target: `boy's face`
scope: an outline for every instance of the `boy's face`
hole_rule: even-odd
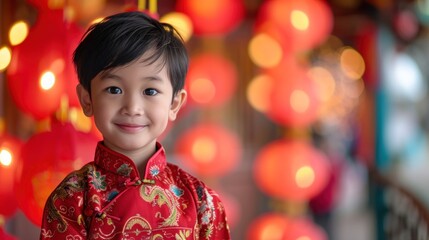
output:
[[[91,95],[79,84],[77,90],[85,115],[89,116],[93,116],[97,127],[103,136],[104,144],[108,147],[123,154],[127,155],[139,152],[149,152],[154,150],[156,139],[162,134],[166,127],[169,120],[173,121],[182,105],[186,99],[186,93],[183,89],[173,97],[173,89],[165,66],[161,68],[160,59],[152,64],[142,61],[148,56],[145,53],[140,59],[125,66],[114,68],[103,73],[98,74],[91,82]]]

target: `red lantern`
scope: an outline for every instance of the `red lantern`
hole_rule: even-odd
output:
[[[295,219],[289,218],[283,215],[272,213],[268,213],[257,218],[250,226],[247,233],[247,240],[263,240],[267,239],[274,240],[296,240],[300,239],[313,240],[327,240],[327,236],[323,229],[316,225],[308,219],[304,218],[299,218]]]
[[[287,223],[288,225],[288,220],[285,216],[278,214],[269,213],[259,217],[252,222],[247,232],[247,240],[261,240],[265,239],[280,240],[284,239]]]
[[[176,4],[176,10],[189,16],[193,24],[195,34],[200,35],[218,35],[225,34],[235,29],[240,24],[244,17],[245,12],[244,5],[242,0],[203,0],[205,1],[197,0],[178,0]]]
[[[46,10],[52,8],[53,6],[50,7],[49,4],[50,0],[27,0],[27,2],[31,4],[32,5],[33,5],[39,9],[44,10]]]
[[[271,24],[280,30],[284,36],[285,44],[291,46],[291,50],[308,50],[323,42],[329,35],[332,30],[333,24],[333,15],[327,3],[321,0],[304,0],[296,1],[273,0],[269,1],[265,1],[261,6],[256,23],[256,29],[260,30],[264,28],[266,24]]]
[[[254,165],[254,172],[255,180],[262,191],[271,196],[283,199],[298,201],[306,201],[320,192],[324,188],[327,183],[330,168],[329,163],[324,154],[306,142],[297,140],[277,140],[267,145],[261,150],[256,158]]]
[[[181,161],[194,172],[202,175],[211,176],[217,176],[225,173],[233,169],[237,164],[241,156],[241,146],[238,137],[231,132],[219,125],[211,124],[200,124],[189,129],[178,139],[175,151],[180,158]]]
[[[72,23],[68,24],[63,21],[63,10],[47,10],[40,12],[38,20],[33,28],[31,28],[28,36],[22,44],[13,47],[11,63],[7,71],[8,86],[14,101],[20,109],[37,119],[45,118],[50,116],[59,108],[61,98],[64,96],[68,97],[70,105],[74,106],[78,106],[78,101],[75,91],[75,87],[78,82],[72,63],[72,53],[79,40],[83,33],[81,29]]]
[[[93,160],[97,141],[92,134],[88,134],[76,131],[70,123],[63,124],[59,123],[54,123],[50,132],[43,132],[32,136],[24,145],[21,152],[21,165],[17,167],[16,182],[16,193],[19,206],[26,216],[35,224],[40,226],[41,224],[43,209],[46,201],[49,195],[65,176],[72,171],[78,169],[88,162]]]
[[[83,23],[87,23],[92,21],[101,15],[102,15],[102,11],[104,10],[106,4],[106,0],[93,0],[89,1],[79,0],[69,0],[65,3],[67,3],[67,7],[71,12],[72,10],[72,17],[74,21]]]
[[[347,161],[344,159],[340,159],[338,160],[332,161],[331,166],[331,170],[329,173],[327,183],[324,189],[320,193],[316,195],[309,201],[308,205],[314,214],[325,214],[330,212],[335,207],[337,202],[338,202],[339,190],[341,182],[342,164]]]
[[[320,100],[318,99],[315,84],[308,76],[306,70],[302,67],[291,61],[287,62],[285,61],[275,68],[266,73],[273,78],[274,81],[270,96],[268,109],[266,114],[271,119],[277,123],[286,126],[305,127],[315,122],[319,116]]]
[[[224,103],[230,99],[236,90],[237,80],[237,74],[236,69],[232,62],[219,55],[206,53],[198,56],[191,59],[188,73],[186,81],[186,86],[192,103],[202,106],[210,106],[208,107],[218,106]]]
[[[0,215],[7,217],[13,215],[16,210],[18,206],[16,202],[14,191],[14,179],[16,167],[18,163],[18,157],[22,146],[22,142],[18,139],[8,135],[4,134],[0,137]]]
[[[327,240],[328,238],[324,230],[309,219],[305,218],[300,218],[296,219],[291,219],[292,222],[291,222],[289,227],[290,231],[286,231],[284,240],[295,239],[320,240]]]

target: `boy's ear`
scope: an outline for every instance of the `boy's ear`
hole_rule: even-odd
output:
[[[84,113],[87,117],[91,117],[93,115],[93,111],[91,99],[89,92],[80,84],[78,84],[76,88],[76,92],[80,103]]]
[[[170,109],[169,115],[169,119],[170,121],[174,121],[176,118],[179,111],[186,101],[187,97],[187,93],[186,90],[182,89],[174,96]]]

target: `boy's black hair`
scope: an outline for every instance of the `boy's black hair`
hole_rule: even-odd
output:
[[[126,12],[117,14],[107,17],[102,21],[93,25],[87,30],[78,46],[74,52],[73,59],[80,84],[90,92],[91,88],[91,80],[102,72],[116,67],[125,65],[137,59],[150,50],[152,55],[146,61],[152,63],[159,59],[166,65],[168,74],[173,88],[173,96],[184,87],[184,83],[188,67],[188,55],[182,39],[174,27],[169,24],[160,22],[141,12]]]

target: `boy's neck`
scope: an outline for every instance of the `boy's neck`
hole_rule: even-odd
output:
[[[127,155],[134,163],[139,173],[140,178],[144,178],[145,176],[147,164],[150,158],[153,156],[157,149],[156,150],[156,146],[154,146],[152,150],[153,151],[137,152],[131,154],[127,154]]]
[[[122,154],[129,158],[129,159],[133,161],[139,173],[140,178],[144,178],[145,177],[146,169],[147,164],[150,158],[154,155],[157,150],[157,146],[155,141],[153,145],[153,147],[150,143],[151,147],[147,146],[146,148],[134,151],[130,151],[124,152],[106,145],[106,144],[104,145],[112,150]]]
[[[139,173],[140,179],[146,178],[145,177],[146,171],[148,160],[147,160],[145,161],[144,161],[140,164],[136,165],[136,167]]]

